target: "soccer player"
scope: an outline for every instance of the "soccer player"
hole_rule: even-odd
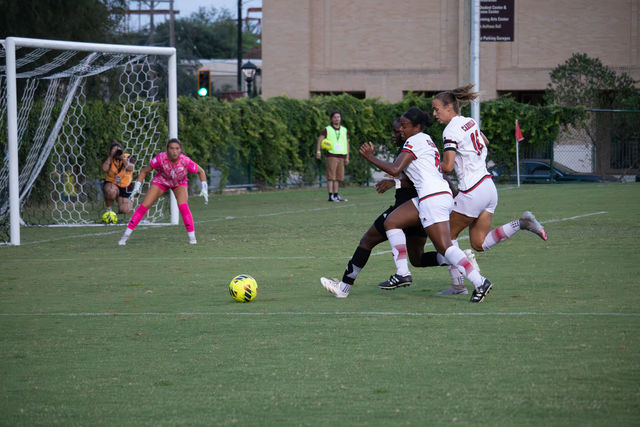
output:
[[[205,197],[205,204],[208,204],[208,186],[204,169],[188,157],[182,153],[182,142],[176,138],[172,138],[167,144],[166,151],[155,156],[151,161],[140,173],[136,181],[131,197],[140,193],[141,186],[147,174],[155,169],[156,173],[146,194],[143,201],[135,211],[125,231],[118,244],[125,245],[133,231],[150,208],[167,190],[171,189],[176,198],[181,216],[188,234],[190,244],[197,243],[192,215],[188,205],[188,182],[187,173],[197,173],[201,182],[201,191],[199,195]]]
[[[364,158],[378,168],[393,176],[397,176],[403,171],[414,184],[418,197],[406,202],[392,212],[384,222],[385,231],[390,244],[397,271],[388,280],[389,286],[402,286],[411,283],[412,277],[408,267],[406,238],[401,228],[421,224],[442,259],[448,264],[454,266],[474,284],[475,289],[470,302],[481,302],[490,291],[492,283],[478,272],[460,249],[452,243],[449,225],[449,216],[453,206],[453,196],[448,184],[442,175],[439,152],[431,137],[422,131],[429,121],[428,116],[418,108],[410,108],[400,117],[401,131],[406,140],[400,154],[393,163],[376,158],[373,154],[374,148],[371,141],[362,145],[358,151]]]
[[[395,197],[395,204],[391,206],[378,217],[360,240],[359,244],[348,263],[341,280],[322,277],[320,280],[323,287],[338,298],[346,298],[358,275],[366,264],[374,247],[387,240],[384,227],[384,222],[389,213],[405,202],[417,196],[416,190],[411,182],[403,174],[402,179],[384,179],[375,184],[376,191],[381,194],[392,188],[396,188]],[[416,225],[403,230],[406,235],[408,256],[412,265],[417,267],[422,266],[423,249],[428,235],[420,225]],[[392,140],[400,149],[404,143],[400,130],[400,122],[398,118],[393,124]],[[423,262],[428,265],[432,263]]]
[[[473,119],[460,115],[460,107],[477,98],[478,93],[472,91],[473,83],[453,90],[438,93],[432,101],[433,115],[438,122],[447,125],[443,131],[444,151],[441,167],[444,174],[455,170],[457,176],[459,193],[456,197],[449,221],[453,246],[458,246],[457,239],[461,231],[468,227],[471,247],[479,252],[488,250],[495,245],[511,237],[520,230],[527,230],[547,241],[547,233],[532,213],[527,211],[519,218],[490,231],[492,217],[498,202],[497,190],[486,167],[487,148],[488,140],[480,130],[478,125]],[[454,266],[449,266],[453,282],[453,286],[437,294],[468,294],[462,274]]]

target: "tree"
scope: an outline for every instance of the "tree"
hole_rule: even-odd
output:
[[[0,9],[2,13],[0,19],[0,39],[10,36],[91,42],[100,42],[111,41],[113,32],[124,16],[122,12],[126,7],[126,0],[0,0]]]
[[[547,100],[553,103],[566,106],[582,106],[590,108],[623,108],[639,96],[635,85],[635,81],[625,73],[618,74],[615,70],[603,64],[600,59],[590,57],[584,53],[575,53],[563,64],[557,66],[550,74],[551,81],[548,86],[547,95]]]
[[[552,70],[546,96],[548,101],[565,106],[582,106],[588,109],[604,109],[608,111],[587,111],[583,119],[572,128],[568,129],[566,135],[575,141],[583,140],[587,149],[595,148],[595,173],[602,176],[610,174],[613,169],[621,178],[640,166],[640,159],[637,154],[640,148],[640,130],[637,112],[613,112],[612,109],[633,110],[640,108],[640,96],[634,80],[624,72],[620,73],[605,65],[597,58],[592,58],[584,53],[575,53],[564,63]]]

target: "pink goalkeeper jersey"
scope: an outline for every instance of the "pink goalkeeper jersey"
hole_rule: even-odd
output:
[[[184,154],[180,154],[178,160],[175,164],[171,162],[166,152],[162,152],[156,156],[151,160],[150,165],[153,169],[157,171],[151,183],[156,183],[169,188],[175,188],[179,186],[184,186],[188,185],[187,173],[197,173],[198,169],[198,165],[192,160]]]

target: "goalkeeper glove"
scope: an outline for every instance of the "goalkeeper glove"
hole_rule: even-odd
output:
[[[141,184],[142,186],[141,182],[137,181],[136,181],[134,185],[134,188],[130,196],[129,197],[130,199],[135,197],[140,194]]]
[[[199,195],[205,198],[205,205],[208,204],[208,185],[206,181],[202,181],[204,182],[201,182],[201,191]]]

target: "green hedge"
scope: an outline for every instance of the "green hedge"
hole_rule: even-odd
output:
[[[367,141],[390,146],[391,122],[409,107],[417,107],[431,113],[431,99],[410,94],[395,105],[379,99],[357,99],[347,95],[315,97],[311,99],[292,99],[287,97],[239,99],[233,102],[180,96],[178,103],[179,138],[183,141],[186,154],[202,165],[214,164],[223,174],[223,186],[230,170],[238,164],[251,164],[254,182],[259,185],[272,186],[285,182],[291,173],[299,174],[307,183],[315,182],[321,163],[315,157],[316,141],[320,132],[329,122],[329,113],[335,109],[339,110],[350,135],[350,163],[345,170],[354,184],[364,183],[370,176],[370,167],[358,154],[360,144]],[[547,144],[556,138],[561,125],[575,122],[585,112],[580,109],[555,106],[535,106],[518,103],[507,97],[481,103],[482,130],[490,141],[490,159],[498,164],[514,162],[514,120],[518,119],[526,139],[525,144]],[[118,104],[88,101],[85,110],[86,159],[89,170],[99,175],[99,165],[106,153],[111,140],[121,138],[122,128],[120,121],[121,108]],[[442,125],[436,123],[426,130],[441,147]],[[161,123],[162,138],[167,136],[167,123]],[[162,105],[161,117],[166,117],[166,105]],[[29,135],[35,128],[31,127],[24,140],[29,142]],[[24,152],[29,147],[26,142],[20,151]],[[36,114],[39,109],[37,105],[31,113]],[[468,106],[462,113],[469,115]]]

